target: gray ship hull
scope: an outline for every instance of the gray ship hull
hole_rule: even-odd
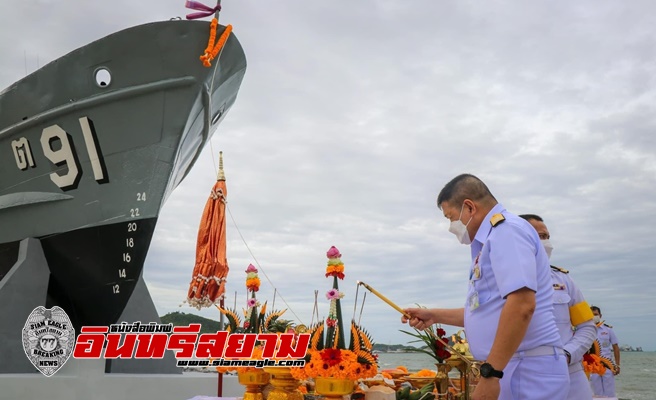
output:
[[[207,44],[209,29],[208,22],[166,21],[137,26],[113,34],[74,51],[43,67],[0,93],[0,293],[11,269],[17,265],[19,244],[29,238],[39,238],[50,272],[46,307],[58,305],[65,309],[78,331],[82,325],[106,325],[117,322],[142,274],[143,265],[160,210],[173,189],[183,180],[211,135],[235,101],[246,67],[245,55],[235,36],[230,36],[220,56],[209,69],[198,60]],[[17,319],[23,324],[27,315],[17,315]],[[23,296],[40,296],[34,292]]]

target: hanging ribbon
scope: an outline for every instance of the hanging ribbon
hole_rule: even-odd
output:
[[[218,4],[214,7],[210,7],[199,2],[191,0],[187,0],[184,7],[195,10],[200,12],[193,13],[186,15],[186,19],[191,20],[195,19],[204,18],[212,15],[221,10],[221,6],[222,5]]]

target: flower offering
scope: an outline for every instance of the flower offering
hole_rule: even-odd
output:
[[[321,322],[310,328],[311,339],[306,357],[306,365],[301,368],[292,368],[292,374],[296,379],[303,380],[310,378],[331,378],[353,380],[374,377],[377,373],[377,364],[375,356],[372,354],[373,346],[371,339],[365,331],[352,320],[348,331],[351,335],[349,347],[345,345],[345,330],[341,310],[341,301],[345,294],[339,291],[338,280],[344,280],[344,265],[341,259],[341,254],[337,248],[333,246],[327,252],[328,259],[325,276],[334,278],[332,288],[324,294],[329,303],[329,313],[325,321]]]

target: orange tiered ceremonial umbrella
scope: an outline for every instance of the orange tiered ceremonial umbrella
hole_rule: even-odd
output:
[[[196,260],[188,294],[187,302],[198,309],[219,304],[225,292],[225,285],[229,269],[226,254],[226,206],[227,192],[223,167],[222,151],[220,152],[219,169],[217,181],[212,189],[201,219],[197,241]]]

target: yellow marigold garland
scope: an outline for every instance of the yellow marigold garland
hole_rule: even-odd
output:
[[[322,356],[322,351],[317,351],[309,350],[310,358],[307,362],[304,368],[291,368],[290,371],[294,378],[300,380],[305,380],[309,378],[324,377],[331,377],[341,379],[347,379],[356,380],[360,378],[370,378],[376,375],[377,371],[376,366],[358,363],[358,358],[356,354],[349,350],[339,349],[339,362],[331,366]]]
[[[203,61],[208,57],[212,50],[214,45],[218,23],[218,19],[217,18],[213,18],[210,24],[210,33],[208,41],[208,44],[204,52],[204,55],[199,58]]]
[[[211,67],[211,62],[218,54],[221,49],[224,45],[232,30],[232,25],[227,25],[224,31],[221,35],[217,43],[215,44],[215,40],[217,31],[218,23],[218,18],[213,18],[210,24],[210,33],[208,43],[203,55],[200,56],[200,59],[205,67]]]
[[[600,357],[595,354],[586,354],[583,358],[582,364],[585,372],[588,376],[593,373],[601,375],[605,375],[606,368],[602,362]]]
[[[258,291],[261,283],[260,279],[257,277],[253,278],[250,278],[246,280],[246,285],[247,289],[256,292]]]
[[[582,362],[583,367],[585,372],[588,377],[591,373],[595,373],[601,375],[605,373],[606,369],[609,369],[614,372],[616,368],[615,364],[609,359],[605,357],[601,356],[601,347],[598,339],[595,339],[588,353],[584,354]]]
[[[343,274],[344,270],[344,264],[340,264],[338,265],[328,265],[326,269],[326,275],[331,276],[342,274]]]

